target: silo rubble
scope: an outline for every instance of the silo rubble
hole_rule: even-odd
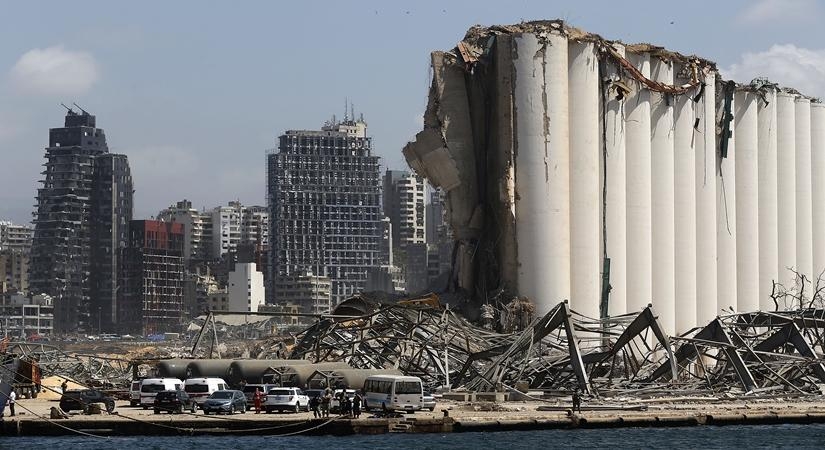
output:
[[[446,193],[448,216],[456,241],[451,288],[465,293],[478,307],[500,292],[531,299],[539,316],[566,299],[574,312],[595,319],[639,311],[652,303],[667,334],[678,334],[714,319],[721,310],[750,311],[775,306],[775,282],[790,286],[803,276],[812,284],[825,267],[823,225],[825,115],[819,101],[761,79],[742,85],[721,79],[713,62],[647,44],[627,45],[570,27],[560,21],[538,21],[506,26],[472,27],[454,50],[432,52],[433,79],[423,130],[403,150],[409,165]]]

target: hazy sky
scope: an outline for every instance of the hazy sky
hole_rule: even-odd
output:
[[[146,218],[171,203],[187,197],[198,207],[211,207],[236,199],[248,204],[264,204],[265,152],[285,129],[315,129],[334,114],[343,116],[345,98],[352,99],[357,113],[363,113],[384,166],[406,168],[399,149],[419,131],[429,83],[429,51],[452,49],[472,24],[508,24],[526,20],[561,18],[582,29],[629,43],[648,42],[715,60],[726,75],[745,83],[758,74],[812,95],[825,96],[825,4],[812,0],[707,1],[698,2],[501,0],[445,1],[369,1],[327,2],[223,1],[54,2],[6,0],[0,16],[0,218],[22,223],[30,221],[49,128],[62,126],[65,111],[58,104],[76,102],[97,116],[97,125],[106,130],[110,151],[128,154],[135,183],[135,218]]]

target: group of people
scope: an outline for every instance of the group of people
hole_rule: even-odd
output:
[[[342,389],[335,397],[339,406],[339,413],[344,416],[350,418],[360,418],[361,410],[363,403],[363,398],[358,390],[350,399],[346,389]],[[330,388],[326,388],[322,394],[319,394],[310,399],[310,408],[313,412],[314,418],[328,418],[330,413],[333,396],[333,392]]]

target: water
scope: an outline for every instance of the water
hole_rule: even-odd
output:
[[[104,439],[91,437],[28,437],[0,439],[0,449],[35,449],[154,450],[259,449],[272,448],[289,450],[376,449],[503,449],[588,448],[614,449],[618,448],[721,449],[742,448],[753,449],[787,448],[799,449],[814,448],[825,448],[825,424],[791,425],[661,428],[634,428],[587,430],[559,430],[481,433],[425,434],[387,434],[383,435],[334,437],[330,436],[294,436],[290,437],[260,436],[143,437],[121,437]]]

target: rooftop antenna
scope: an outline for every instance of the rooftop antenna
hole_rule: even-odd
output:
[[[347,97],[345,97],[345,104],[344,119],[344,123],[346,123],[349,119],[348,114],[348,110],[347,106],[349,102]]]
[[[74,113],[74,111],[69,107],[62,103],[60,103],[60,105],[67,109],[68,112],[70,113]]]
[[[79,108],[84,114],[88,115],[89,113],[81,107],[74,102],[73,101],[73,105]]]
[[[354,122],[356,119],[356,117],[354,113],[354,105],[351,101],[350,104],[350,116]]]

